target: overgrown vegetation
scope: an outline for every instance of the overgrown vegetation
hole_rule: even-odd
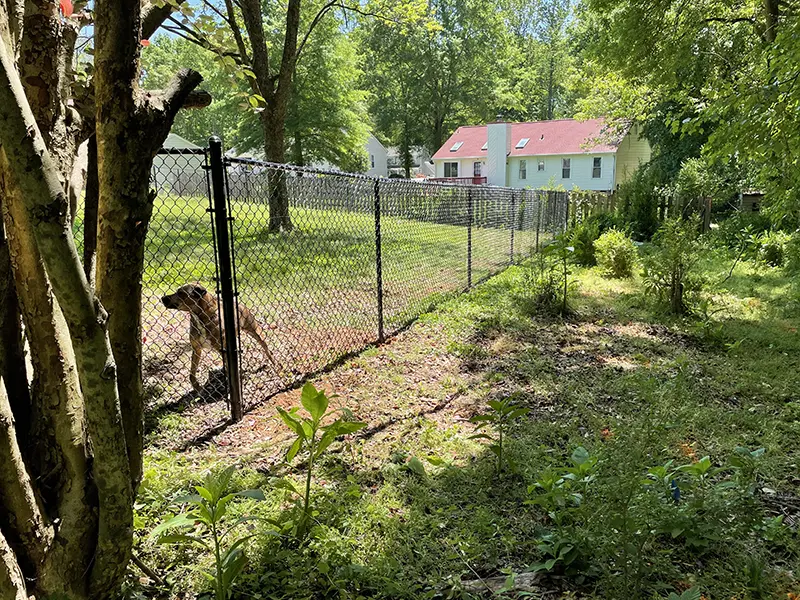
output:
[[[237,594],[282,598],[470,598],[495,576],[504,579],[508,597],[526,574],[536,573],[535,589],[590,598],[775,598],[799,591],[800,551],[796,439],[800,433],[800,410],[793,398],[800,380],[793,365],[800,351],[795,325],[800,313],[800,290],[785,269],[769,267],[762,261],[698,239],[692,223],[668,222],[644,255],[649,270],[669,282],[677,264],[684,286],[683,303],[692,307],[692,278],[716,282],[703,317],[714,332],[714,343],[684,315],[680,320],[654,309],[646,278],[606,279],[595,269],[568,268],[579,285],[570,293],[571,320],[551,320],[519,299],[531,298],[530,278],[543,258],[558,273],[571,255],[567,244],[493,279],[427,317],[396,341],[358,357],[324,379],[343,395],[337,400],[370,426],[344,445],[333,445],[302,473],[313,485],[312,522],[304,537],[273,534],[295,517],[284,486],[272,478],[285,476],[286,464],[264,462],[264,454],[278,458],[294,441],[275,437],[241,457],[234,488],[263,487],[266,499],[257,503],[230,503],[231,519],[247,517],[255,535],[246,548],[250,561],[238,579]],[[150,453],[137,522],[154,527],[170,498],[182,496],[187,465],[231,460],[231,451],[219,446],[192,455]],[[173,582],[173,594],[204,589],[176,548],[142,544],[140,555]],[[292,399],[277,397],[280,407]]]
[[[611,277],[622,278],[631,276],[637,263],[638,252],[632,240],[622,232],[612,229],[603,234],[596,240],[595,245],[598,265],[604,274]]]

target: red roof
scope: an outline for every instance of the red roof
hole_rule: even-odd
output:
[[[604,135],[604,119],[580,121],[565,119],[558,120],[518,123],[511,123],[510,156],[526,156],[617,152],[617,145],[609,143]],[[459,127],[433,156],[434,159],[486,157],[488,151],[482,148],[487,142],[487,125]],[[515,147],[522,138],[529,138],[523,149]],[[457,150],[451,151],[456,143],[463,142]]]

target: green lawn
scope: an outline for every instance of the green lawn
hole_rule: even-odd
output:
[[[231,214],[234,218],[235,256],[239,298],[269,329],[269,343],[284,372],[264,373],[247,393],[252,404],[292,380],[296,374],[316,371],[343,354],[362,348],[377,338],[377,296],[374,216],[370,213],[294,208],[291,215],[296,229],[288,234],[267,234],[268,212],[266,204],[231,202]],[[187,391],[188,348],[184,315],[165,310],[158,299],[186,282],[199,281],[214,290],[215,265],[207,202],[205,198],[170,198],[157,198],[146,246],[143,301],[143,324],[145,343],[145,371],[152,394],[166,402]],[[382,256],[385,330],[392,333],[445,297],[467,287],[467,228],[384,216],[382,220]],[[478,281],[507,266],[510,260],[510,230],[474,228],[473,233],[473,281]],[[263,356],[249,340],[244,340],[244,367],[256,372],[263,364]],[[517,258],[529,253],[535,243],[535,233],[516,231],[514,252]]]
[[[660,316],[643,292],[640,279],[608,280],[592,269],[576,271],[575,318],[565,322],[526,313],[524,267],[513,268],[441,306],[388,345],[370,350],[314,382],[339,395],[335,402],[369,424],[368,434],[334,447],[314,479],[316,527],[303,545],[273,534],[290,507],[273,477],[304,478],[303,466],[287,467],[280,459],[290,443],[271,403],[249,414],[245,422],[213,437],[211,447],[186,453],[150,448],[138,520],[142,536],[163,519],[171,500],[181,494],[210,467],[238,464],[235,486],[264,488],[267,502],[238,504],[234,511],[270,519],[254,522],[249,564],[238,589],[242,598],[468,598],[461,582],[521,573],[556,556],[532,597],[595,598],[664,598],[692,587],[708,598],[782,598],[800,592],[800,468],[800,408],[797,391],[800,386],[800,286],[779,270],[745,262],[723,283],[732,259],[727,254],[709,251],[703,262],[717,312],[710,317],[681,320]],[[497,476],[494,457],[466,419],[485,410],[487,400],[509,398],[531,411],[512,426],[505,444],[517,470]],[[143,538],[138,553],[174,582],[173,594],[193,593],[208,586],[193,566],[208,559],[196,550],[155,547]],[[583,475],[572,477],[573,457],[595,464]],[[285,407],[297,404],[296,392],[277,396],[272,403]],[[425,470],[409,468],[413,456]]]

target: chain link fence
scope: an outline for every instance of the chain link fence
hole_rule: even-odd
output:
[[[394,334],[444,298],[462,291],[529,255],[566,226],[569,216],[569,193],[375,178],[228,157],[215,167],[205,149],[158,154],[152,177],[157,196],[146,248],[143,301],[144,378],[152,407],[197,396],[225,397],[227,388],[222,354],[230,365],[238,365],[244,409],[357,351]],[[237,335],[226,336],[220,317],[226,296],[238,319]],[[231,282],[221,287],[220,240],[229,245]],[[276,233],[269,228],[282,220],[285,230]],[[219,234],[224,223],[230,236]],[[201,358],[193,359],[202,345]]]

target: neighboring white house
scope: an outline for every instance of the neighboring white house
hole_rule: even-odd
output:
[[[155,155],[151,172],[153,187],[161,193],[169,193],[179,196],[207,195],[207,182],[205,170],[205,157],[203,153],[192,153],[203,149],[201,147],[174,133],[169,133],[163,145],[163,148],[174,153],[163,153]],[[186,154],[181,154],[180,150],[186,150]]]
[[[383,177],[388,177],[388,151],[378,139],[374,135],[369,134],[366,148],[368,156],[368,169],[366,174],[370,176]]]
[[[639,165],[649,161],[651,152],[648,142],[640,136],[638,128],[633,126],[619,141],[609,141],[602,119],[579,121],[567,119],[561,120],[520,123],[496,122],[481,126],[460,126],[433,157],[436,178],[455,179],[468,183],[483,183],[520,188],[539,188],[559,185],[569,190],[575,187],[587,190],[612,191],[629,178]]]
[[[433,165],[430,161],[430,154],[423,146],[415,146],[411,148],[411,165],[410,174],[412,178],[433,176]],[[389,173],[396,176],[405,177],[405,170],[400,148],[393,146],[388,149],[388,159]]]

